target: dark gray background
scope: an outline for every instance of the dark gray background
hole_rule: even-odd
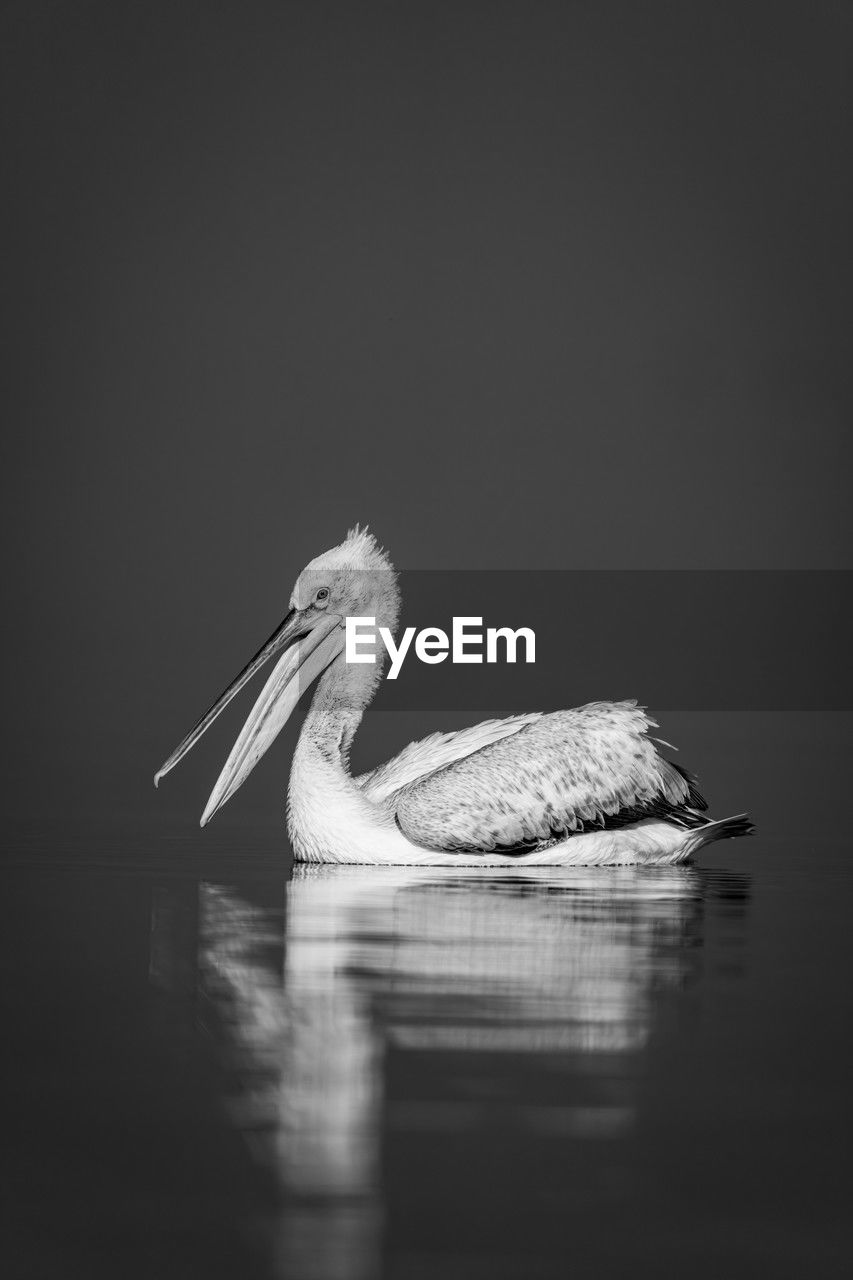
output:
[[[821,569],[853,567],[848,537],[850,440],[851,10],[845,3],[776,4],[317,4],[57,3],[29,0],[3,5],[5,464],[8,814],[59,820],[133,806],[174,741],[278,620],[298,568],[357,520],[370,521],[400,566],[412,568]],[[203,764],[206,779],[227,750],[222,739]]]

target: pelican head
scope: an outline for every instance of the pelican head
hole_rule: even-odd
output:
[[[224,708],[260,668],[275,654],[282,654],[247,719],[214,788],[201,819],[202,827],[234,794],[283,728],[303,692],[325,672],[339,702],[347,702],[347,693],[362,707],[382,674],[381,661],[349,667],[344,663],[345,621],[348,616],[368,616],[376,618],[376,625],[395,630],[399,608],[399,596],[393,564],[367,528],[353,527],[343,542],[313,559],[300,573],[292,591],[286,616],[258,652],[215,701],[154,776],[155,786],[192,748]]]

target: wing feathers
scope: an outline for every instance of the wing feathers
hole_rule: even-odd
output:
[[[511,732],[402,786],[392,798],[400,828],[411,841],[432,849],[491,849],[541,842],[594,825],[611,825],[622,813],[640,811],[634,821],[656,810],[680,814],[689,806],[704,807],[704,802],[683,770],[660,758],[646,731],[655,724],[634,702],[589,704],[576,710],[538,716]]]
[[[518,715],[500,720],[490,720],[457,732],[433,734],[409,745],[395,757],[371,772],[360,776],[355,780],[370,800],[379,803],[385,802],[403,788],[493,743],[511,735],[542,718],[541,712]]]

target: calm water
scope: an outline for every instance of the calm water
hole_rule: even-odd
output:
[[[291,872],[277,833],[149,836],[134,823],[105,837],[79,829],[72,844],[43,832],[17,844],[3,872],[4,1110],[2,1155],[7,1215],[2,1247],[5,1277],[288,1278],[315,1280],[666,1275],[734,1276],[833,1276],[848,1273],[850,1260],[850,952],[851,850],[831,806],[799,836],[775,822],[768,789],[759,796],[759,837],[715,846],[688,869],[555,871],[512,874],[347,868]],[[841,759],[836,741],[814,768],[816,778]]]

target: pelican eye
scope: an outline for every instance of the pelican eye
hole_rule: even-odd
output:
[[[321,587],[317,592],[315,598],[315,603],[320,606],[324,606],[328,603],[330,592],[327,587]]]

